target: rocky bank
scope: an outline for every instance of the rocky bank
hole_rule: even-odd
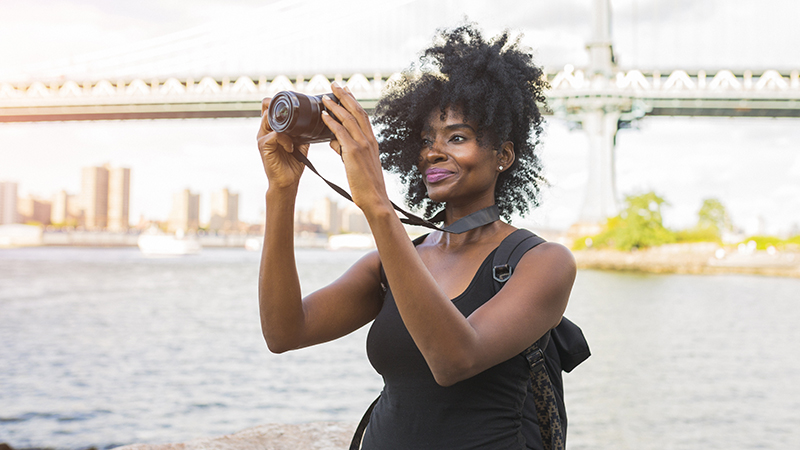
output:
[[[589,269],[634,271],[654,273],[712,274],[726,274],[733,273],[771,276],[800,277],[800,253],[794,252],[741,251],[734,249],[724,249],[714,244],[673,244],[642,250],[627,252],[611,250],[585,250],[573,252],[580,269]]]
[[[342,422],[316,422],[301,424],[266,424],[243,430],[234,434],[207,438],[200,438],[181,443],[157,444],[134,444],[116,448],[115,450],[346,450],[349,446],[352,436],[357,424]]]

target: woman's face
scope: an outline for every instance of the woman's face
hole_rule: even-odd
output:
[[[475,202],[477,207],[489,206],[494,203],[494,190],[499,171],[498,152],[478,144],[476,124],[466,122],[461,115],[448,108],[443,116],[437,108],[429,116],[421,135],[422,145],[418,167],[426,186],[429,198],[437,202],[447,202],[451,205],[462,206]]]

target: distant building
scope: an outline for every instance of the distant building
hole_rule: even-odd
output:
[[[50,223],[57,225],[66,225],[68,221],[68,210],[69,196],[66,191],[62,190],[55,194],[52,201]]]
[[[83,225],[89,229],[108,229],[114,231],[126,231],[129,227],[130,168],[113,168],[108,165],[100,167],[83,167],[82,172],[81,197],[80,201],[83,211]]]
[[[107,168],[109,172],[108,191],[108,229],[112,231],[127,231],[129,227],[129,209],[130,187],[130,169],[121,167],[117,168]]]
[[[186,189],[173,195],[172,207],[168,223],[168,227],[169,231],[185,230],[183,231],[196,230],[199,228],[199,194],[194,194],[188,189]]]
[[[89,229],[105,229],[108,224],[108,204],[109,172],[106,167],[83,167],[82,172],[81,194],[85,217],[84,226]]]
[[[336,202],[327,197],[324,197],[317,201],[311,213],[310,222],[319,225],[326,232],[330,234],[338,234],[340,231],[339,210]]]
[[[51,222],[51,202],[32,196],[27,196],[29,197],[20,198],[18,202],[18,212],[19,220],[23,223],[29,223],[33,222],[48,226]]]
[[[349,233],[364,233],[368,234],[371,233],[368,222],[362,211],[358,207],[353,204],[350,204],[340,210],[340,227],[342,232]]]
[[[213,231],[228,231],[237,229],[239,220],[238,215],[239,207],[238,194],[230,193],[227,188],[211,194],[211,215],[208,228]]]
[[[352,204],[347,204],[340,208],[336,202],[325,196],[317,201],[311,210],[296,210],[295,215],[295,232],[311,232],[332,234],[349,233],[370,233],[369,226],[363,213],[359,208]]]
[[[67,195],[67,209],[68,221],[72,221],[72,225],[77,226],[84,226],[85,220],[85,213],[83,205],[81,203],[81,198],[80,193],[76,195]]]
[[[51,202],[51,212],[50,221],[53,225],[74,227],[83,225],[83,216],[84,212],[80,200],[79,196],[69,194],[62,190],[55,194]]]
[[[309,232],[310,233],[323,233],[322,227],[318,224],[313,223],[312,210],[306,210],[298,209],[295,211],[294,224],[294,229],[295,233]]]
[[[13,224],[19,222],[17,207],[18,200],[17,195],[18,188],[17,183],[11,182],[0,182],[0,225],[7,224]]]

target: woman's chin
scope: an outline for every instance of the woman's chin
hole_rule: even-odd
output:
[[[431,189],[429,188],[427,192],[429,198],[433,201],[439,203],[443,203],[447,201],[447,196],[440,190],[435,189]]]

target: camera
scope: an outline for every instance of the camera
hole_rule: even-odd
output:
[[[311,96],[301,93],[289,91],[281,91],[274,96],[269,104],[268,115],[268,122],[272,130],[290,135],[296,144],[324,142],[334,139],[334,135],[324,123],[321,116],[322,112],[325,108],[322,101],[324,96],[328,96],[340,105],[339,100],[332,93],[315,96]],[[335,120],[335,115],[331,115]]]

